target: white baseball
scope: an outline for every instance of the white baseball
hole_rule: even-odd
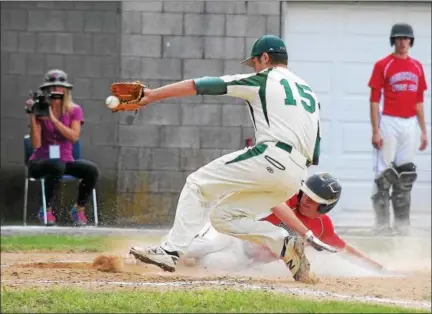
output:
[[[107,96],[106,102],[106,106],[111,109],[113,109],[117,107],[120,103],[120,101],[117,97],[113,96],[109,96],[108,98]]]

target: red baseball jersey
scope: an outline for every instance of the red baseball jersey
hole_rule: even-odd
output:
[[[371,89],[370,101],[379,103],[382,90],[384,95],[383,114],[385,115],[408,118],[407,117],[415,117],[417,113],[416,108],[416,103],[422,103],[424,99],[424,92],[427,88],[426,81],[422,65],[419,61],[409,57],[405,59],[398,58],[391,54],[386,57],[376,62],[368,85]]]
[[[341,250],[345,248],[346,242],[341,238],[337,234],[334,230],[334,227],[331,218],[327,215],[320,215],[315,218],[310,218],[303,215],[296,210],[299,204],[299,198],[297,194],[285,203],[292,209],[293,209],[296,215],[304,224],[308,228],[312,231],[315,236],[325,243]],[[270,222],[275,225],[285,227],[285,225],[277,218],[275,214],[272,214],[262,219]]]

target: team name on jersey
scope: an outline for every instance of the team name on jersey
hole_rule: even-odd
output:
[[[414,82],[416,84],[418,84],[418,76],[415,74],[411,72],[398,72],[390,77],[389,82],[392,85],[400,81],[406,81],[406,80]]]
[[[416,92],[418,88],[418,79],[419,79],[417,75],[411,72],[398,72],[390,77],[389,82],[392,87],[392,90],[395,92],[407,91]],[[397,84],[397,83],[402,81],[410,81],[414,83],[415,84],[411,84],[403,83]]]

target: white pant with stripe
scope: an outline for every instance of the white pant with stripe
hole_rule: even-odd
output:
[[[294,149],[290,152],[276,146],[276,142],[268,142],[225,155],[209,163],[187,177],[186,183],[182,190],[178,203],[174,224],[162,246],[166,251],[176,251],[182,254],[186,253],[194,238],[202,229],[209,218],[216,231],[241,239],[264,245],[277,255],[281,253],[285,238],[288,234],[286,230],[275,226],[269,222],[257,220],[257,216],[270,212],[271,208],[282,203],[297,193],[307,174],[306,158]]]

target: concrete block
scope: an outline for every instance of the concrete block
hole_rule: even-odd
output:
[[[185,12],[199,13],[204,12],[204,1],[164,1],[163,6],[163,11],[166,12],[178,12],[187,13]]]
[[[93,37],[93,51],[94,55],[109,56],[115,56],[119,54],[120,52],[119,39],[117,36],[113,36],[108,34],[94,34]]]
[[[118,137],[119,132],[117,128],[114,124],[108,123],[93,123],[89,121],[85,121],[84,125],[82,127],[82,132],[90,135],[90,144],[92,145],[109,146],[116,145]],[[84,120],[87,110],[88,109],[84,109]],[[90,110],[94,110],[96,108],[87,108]]]
[[[66,30],[65,26],[66,16],[66,11],[54,10],[31,10],[28,12],[29,20],[28,29],[34,31],[40,31],[61,32]]]
[[[2,51],[1,51],[0,55],[1,59],[0,67],[3,75],[3,73],[8,73],[9,63],[9,57],[10,53]]]
[[[68,10],[66,13],[66,28],[68,31],[75,32],[83,32],[84,28],[84,12],[82,11],[74,11]]]
[[[29,24],[27,11],[25,10],[11,10],[7,13],[9,17],[8,20],[9,21],[8,28],[10,30],[20,30],[25,31],[29,29]]]
[[[163,36],[163,58],[202,58],[204,54],[204,40],[202,37],[194,36]]]
[[[142,58],[142,74],[139,76],[144,79],[150,79],[173,80],[178,80],[182,79],[182,72],[181,59],[166,59],[146,58]]]
[[[161,57],[161,36],[147,35],[132,35],[126,34],[121,37],[122,42],[121,47],[122,55],[125,56],[148,57]]]
[[[54,51],[55,53],[59,53],[72,54],[73,52],[73,34],[71,33],[57,33],[53,35],[55,38],[55,42]]]
[[[184,78],[187,79],[206,76],[223,76],[224,60],[202,60],[192,59],[190,60],[184,60]]]
[[[76,54],[91,55],[93,51],[93,41],[92,34],[78,33],[74,33],[73,36],[73,50],[74,54]]]
[[[88,78],[73,77],[73,82],[71,78],[71,81],[74,86],[73,93],[74,97],[82,98],[87,99],[91,98],[92,92],[92,79]]]
[[[73,2],[61,1],[39,1],[37,2],[36,3],[36,8],[42,9],[46,9],[53,10],[53,9],[58,10],[67,10],[74,9],[74,4]]]
[[[36,46],[36,37],[34,33],[26,32],[19,32],[18,41],[18,51],[21,52],[26,52],[31,53],[35,52]]]
[[[258,36],[256,37],[245,38],[245,56],[243,57],[248,58],[250,56],[252,48],[254,44],[259,37]]]
[[[122,19],[122,28],[121,30],[122,34],[141,34],[142,28],[142,12],[133,11],[131,12],[124,12],[123,11],[121,21]]]
[[[180,153],[179,149],[173,148],[152,148],[151,167],[152,170],[180,170]]]
[[[177,13],[142,13],[142,33],[145,34],[168,35],[179,35],[183,33],[183,14]]]
[[[82,55],[68,55],[64,58],[65,60],[65,65],[64,69],[68,74],[71,77],[81,77],[86,76],[86,65],[85,63],[86,57]]]
[[[160,143],[161,147],[180,148],[199,148],[199,127],[179,126],[162,126],[161,129],[161,141]]]
[[[249,111],[248,105],[241,106],[237,105],[223,105],[222,112],[223,119],[222,120],[222,125],[231,126],[245,126],[249,127],[253,126]]]
[[[224,73],[227,74],[244,74],[251,73],[253,72],[253,68],[247,66],[242,64],[241,62],[243,61],[245,57],[243,55],[243,59],[233,60],[225,60],[224,63]],[[245,51],[245,54],[250,54],[250,51]]]
[[[0,17],[0,23],[1,29],[2,31],[8,29],[10,29],[10,17],[9,10],[3,8],[3,3],[0,3],[1,4]]]
[[[28,74],[41,75],[41,81],[46,71],[45,60],[45,56],[42,54],[27,54],[27,63],[26,61],[27,67],[27,72]]]
[[[135,193],[140,193],[148,191],[150,189],[148,188],[150,181],[150,173],[145,171],[137,171],[126,170],[118,172],[118,177],[117,192],[124,193],[122,192]]]
[[[37,46],[36,51],[42,53],[53,53],[56,43],[56,37],[51,33],[37,33]]]
[[[238,37],[250,37],[254,36],[259,37],[265,34],[266,28],[266,17],[261,15],[255,15],[251,16],[245,15],[226,15],[226,28],[227,36]]]
[[[109,79],[93,79],[92,94],[92,99],[98,99],[105,100],[108,95],[110,95],[110,92],[109,87],[113,80]]]
[[[103,20],[102,32],[107,33],[115,34],[119,32],[120,30],[121,24],[120,26],[121,16],[116,11],[112,12],[113,11],[105,11],[107,12],[103,12],[102,16]]]
[[[126,80],[140,77],[142,72],[141,59],[137,57],[123,57],[122,55],[121,60],[121,78]]]
[[[147,147],[158,147],[161,142],[161,131],[159,126],[153,125],[119,125],[119,143],[124,146]]]
[[[94,9],[96,10],[107,11],[116,12],[116,11],[121,9],[121,3],[117,1],[95,1],[94,4]]]
[[[145,12],[161,12],[163,3],[162,1],[124,1],[120,4],[122,4],[122,10],[126,12],[126,11]]]
[[[225,20],[225,15],[205,14],[206,15],[198,14],[185,14],[185,35],[194,35],[217,36],[221,36],[225,34],[225,26],[224,28]]]
[[[279,15],[281,14],[280,9],[280,1],[248,1],[247,6],[247,13],[253,15],[257,14],[270,15]]]
[[[113,57],[110,56],[106,57],[101,57],[99,58],[101,65],[101,77],[106,78],[112,78],[119,79],[119,69],[120,63],[118,59],[119,58],[115,56]]]
[[[58,68],[62,69],[65,67],[65,63],[64,56],[59,54],[44,54],[45,56],[45,63],[47,70],[50,69]]]
[[[95,2],[93,1],[76,1],[74,7],[75,9],[80,10],[86,11],[93,10]]]
[[[204,55],[206,59],[241,59],[244,55],[244,41],[236,38],[228,37],[223,38],[219,37],[205,37],[205,51]]]
[[[193,104],[182,104],[182,125],[194,125],[198,126],[200,125],[213,126],[217,126],[221,125],[222,115],[221,105],[215,105]]]
[[[42,77],[39,75],[22,74],[22,73],[26,73],[21,71],[21,75],[18,75],[17,80],[17,86],[16,90],[19,97],[22,97],[21,100],[17,99],[16,102],[19,103],[25,103],[25,102],[28,98],[30,89],[31,90],[36,91],[39,87],[42,82]],[[22,114],[22,110],[20,107],[19,113],[20,111],[20,115]]]
[[[203,103],[210,104],[221,104],[219,105],[228,104],[244,104],[245,102],[243,99],[239,98],[232,97],[228,96],[216,96],[207,95],[203,96]]]
[[[152,125],[181,125],[181,104],[163,103],[155,103],[139,111],[137,115],[135,123],[139,124]]]
[[[99,11],[85,11],[84,14],[84,31],[87,32],[95,32],[99,33],[103,31],[104,17],[103,12]]]
[[[1,50],[4,51],[17,51],[18,49],[18,32],[14,31],[3,31],[3,28],[1,31]]]
[[[117,163],[119,151],[119,146],[109,146],[93,145],[89,145],[83,149],[83,154],[85,159],[95,162],[101,171],[104,171],[108,169],[117,169]]]
[[[194,171],[214,160],[220,157],[221,153],[220,149],[181,149],[181,169],[183,170]]]
[[[151,150],[153,149],[148,148],[134,147],[120,146],[120,150],[118,162],[118,166],[120,170],[146,170],[151,169]]]
[[[222,125],[227,126],[252,126],[252,124],[250,116],[247,105],[243,106],[226,104],[222,106],[222,115],[223,113]]]
[[[150,174],[150,181],[149,192],[157,192],[161,193],[168,192],[180,192],[185,183],[186,178],[184,172],[172,171],[152,171]]]
[[[266,19],[266,33],[269,34],[278,36],[282,35],[280,33],[280,17],[276,16],[267,16]]]
[[[245,14],[246,12],[246,2],[244,1],[207,1],[206,4],[206,12],[208,13],[229,14]]]
[[[21,74],[26,73],[27,55],[28,54],[22,53],[17,53],[19,52],[10,54],[9,59],[9,73],[14,74]]]
[[[199,136],[200,134],[200,146],[201,148],[238,149],[240,144],[241,133],[241,129],[238,127],[200,127]]]

